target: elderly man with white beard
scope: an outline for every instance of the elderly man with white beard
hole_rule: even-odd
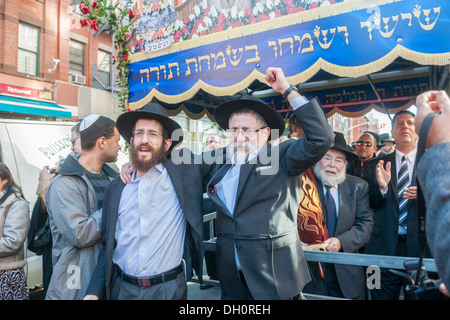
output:
[[[372,211],[369,205],[368,188],[367,182],[360,178],[346,174],[345,170],[347,161],[358,156],[347,149],[347,145],[343,134],[335,131],[335,143],[314,167],[314,171],[318,187],[318,191],[329,237],[325,242],[327,251],[355,253],[369,240],[373,224]],[[323,274],[319,271],[316,263],[310,263],[313,281],[305,286],[304,292],[350,299],[365,299],[365,277],[363,267],[348,265],[323,263]]]

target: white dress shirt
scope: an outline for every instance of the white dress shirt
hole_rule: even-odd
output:
[[[132,175],[132,181],[124,187],[121,197],[115,234],[117,244],[113,254],[113,261],[126,274],[137,277],[147,277],[167,271],[178,266],[182,260],[186,227],[186,221],[171,180],[164,165],[158,164],[144,175],[139,178],[135,178],[135,171]]]

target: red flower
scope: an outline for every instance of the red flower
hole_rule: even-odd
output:
[[[252,9],[251,8],[247,8],[245,11],[245,16],[250,16],[252,13]]]
[[[97,21],[95,20],[87,20],[91,29],[95,29],[93,30],[98,31]]]
[[[132,19],[139,16],[138,12],[136,9],[136,13],[132,13],[134,12],[129,8],[126,8],[129,14],[129,18]]]
[[[319,8],[318,7],[318,6],[316,2],[314,2],[310,4],[309,9]]]
[[[291,5],[287,5],[286,8],[286,9],[289,15],[290,14],[295,13],[297,12],[297,8],[295,6]]]
[[[189,17],[185,17],[183,20],[184,25],[185,24],[188,24],[190,21]]]
[[[236,28],[242,26],[243,25],[242,22],[238,21],[236,21],[236,22],[232,24],[232,28]]]
[[[267,16],[263,13],[259,16],[258,21],[264,21],[270,18],[270,17]]]
[[[225,15],[222,13],[219,14],[217,20],[218,18],[219,23],[223,23],[226,19]]]
[[[141,47],[142,47],[143,43],[143,40],[142,39],[138,41],[138,46]]]
[[[206,7],[204,10],[204,16],[208,16],[210,9],[210,7]]]
[[[208,35],[207,34],[207,33],[204,29],[202,32],[201,30],[200,36]]]
[[[183,33],[187,34],[189,31],[189,29],[185,24],[182,30]]]
[[[123,57],[124,60],[126,61],[128,59],[127,54],[124,54]]]
[[[256,16],[251,16],[249,19],[250,24],[255,24],[253,23],[257,22],[257,20]]]
[[[282,16],[281,12],[279,11],[281,10],[278,10],[274,11],[275,16],[278,17]]]
[[[88,20],[86,19],[82,19],[81,18],[80,23],[82,27],[86,27],[88,24]]]
[[[125,36],[126,40],[128,40],[130,36],[131,35],[127,34]]]
[[[292,4],[293,0],[283,0],[283,2],[286,6],[290,6]]]
[[[96,10],[99,9],[98,3],[94,1],[92,5],[92,8]]]
[[[160,8],[160,3],[158,2],[154,2],[152,5],[152,10],[153,12],[158,11],[159,11],[161,7]]]
[[[79,7],[80,11],[84,14],[87,14],[91,12],[91,8],[90,7],[86,7],[83,2],[82,5],[81,3]]]

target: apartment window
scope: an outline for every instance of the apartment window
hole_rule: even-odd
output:
[[[39,45],[40,29],[31,25],[23,23],[19,23],[18,55],[18,62],[17,71],[28,75],[37,76],[39,72]]]
[[[108,52],[101,50],[98,51],[97,73],[97,77],[100,81],[105,87],[109,87],[111,82],[110,80],[111,74],[111,54]]]
[[[69,58],[70,62],[69,63],[69,73],[75,75],[84,75],[85,71],[85,59],[84,55],[85,49],[85,45],[82,43],[77,41],[71,40],[70,41]]]

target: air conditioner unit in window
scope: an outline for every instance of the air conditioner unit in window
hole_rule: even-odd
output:
[[[70,82],[73,83],[83,85],[87,84],[86,83],[86,77],[82,75],[74,74],[70,74]]]

